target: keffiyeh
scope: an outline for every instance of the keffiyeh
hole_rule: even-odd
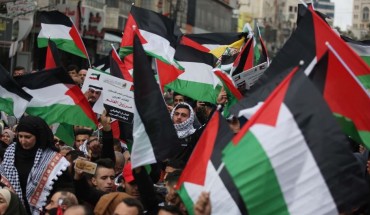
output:
[[[174,126],[177,132],[177,134],[180,139],[183,138],[184,138],[192,134],[197,130],[193,128],[194,119],[195,115],[193,110],[191,106],[188,104],[184,102],[180,102],[182,103],[177,104],[171,113],[171,119],[173,119],[173,117],[178,105],[185,105],[189,107],[190,113],[190,117],[185,121],[179,124],[174,124]]]

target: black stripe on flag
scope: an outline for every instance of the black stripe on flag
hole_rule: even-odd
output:
[[[50,86],[57,84],[68,84],[75,85],[74,81],[72,79],[68,74],[62,67],[51,69],[33,73],[15,77],[15,79],[19,85],[23,86],[21,87],[26,87],[32,90],[34,89],[38,89]]]
[[[242,33],[206,33],[202,34],[188,34],[184,36],[200,44],[205,44],[224,45],[229,45],[241,39],[244,34]]]
[[[203,63],[213,67],[216,65],[217,59],[214,55],[209,53],[203,52],[189,46],[183,45],[179,45],[176,50],[176,52],[174,58],[178,61],[182,62],[186,62]]]
[[[309,77],[316,86],[319,91],[320,91],[323,96],[324,94],[325,86],[327,73],[328,63],[328,58],[329,54],[327,51],[314,67],[309,75]]]
[[[171,46],[175,48],[178,40],[182,34],[180,29],[173,20],[172,20],[167,17],[153,11],[142,8],[137,7],[132,5],[130,13],[133,17],[136,22],[138,29],[147,31],[165,38],[169,41]]]
[[[32,96],[25,92],[17,82],[13,79],[5,68],[0,64],[0,77],[1,75],[0,82],[0,86],[7,90],[7,91],[17,95],[23,99],[29,101],[32,99]]]
[[[159,87],[157,83],[144,50],[137,35],[134,36],[134,69],[133,73],[135,90],[134,91],[135,104],[140,118],[144,126],[152,146],[156,160],[161,161],[174,157],[180,150],[180,143],[176,132],[166,106]]]
[[[72,27],[73,25],[69,17],[62,13],[56,10],[52,10],[54,11],[43,11],[39,12],[39,19],[41,23],[58,25],[63,25],[68,27]]]

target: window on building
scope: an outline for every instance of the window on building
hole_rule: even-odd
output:
[[[293,12],[293,6],[289,6],[289,12]]]
[[[358,15],[354,15],[354,19],[358,19]]]
[[[299,7],[294,7],[294,12],[297,12],[298,8]]]
[[[355,28],[358,28],[358,25],[357,24],[353,24],[354,29]]]
[[[368,7],[364,7],[362,13],[362,19],[365,20],[369,20],[369,8]]]
[[[358,10],[359,8],[358,4],[357,6],[356,4],[354,7],[355,10]]]
[[[364,24],[360,24],[360,29],[363,29],[364,28]]]

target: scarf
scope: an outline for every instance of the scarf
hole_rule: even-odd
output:
[[[185,121],[179,124],[174,124],[174,126],[177,132],[178,137],[181,139],[186,137],[192,134],[197,130],[193,128],[194,118],[194,112],[191,106],[188,104],[184,102],[182,102],[178,104],[173,109],[171,113],[171,119],[173,119],[173,116],[176,109],[179,104],[180,106],[180,104],[188,106],[190,111],[190,115],[188,119]]]
[[[26,192],[26,196],[30,206],[31,213],[36,215],[40,213],[39,209],[46,205],[46,201],[53,187],[54,183],[62,173],[64,171],[68,168],[69,162],[60,154],[48,148],[44,150],[39,148],[36,153],[33,166],[28,176]],[[15,162],[15,152],[16,144],[10,145],[5,153],[3,162],[0,166],[0,172],[6,185],[16,193],[21,201],[23,197],[17,170],[14,164]]]

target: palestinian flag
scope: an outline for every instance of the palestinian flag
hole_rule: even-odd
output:
[[[39,13],[39,17],[41,24],[41,30],[38,36],[37,40],[39,48],[47,47],[49,39],[55,42],[56,46],[60,49],[66,52],[79,56],[83,58],[89,59],[87,51],[83,42],[76,28],[69,17],[58,11],[54,10],[55,11],[42,11]]]
[[[341,38],[357,53],[366,63],[366,64],[370,66],[370,40],[357,41],[343,35],[341,35]]]
[[[32,96],[27,93],[18,85],[2,65],[0,65],[0,77],[1,75],[0,82],[0,111],[2,111],[12,116],[19,118],[22,116],[29,102],[32,98]]]
[[[124,31],[121,44],[120,52],[120,56],[123,57],[128,55],[132,53],[133,48],[133,44],[134,32],[138,30],[138,36],[145,51],[148,55],[159,59],[165,62],[173,64],[173,59],[175,52],[175,48],[178,39],[182,34],[179,27],[170,19],[158,13],[142,8],[132,6]]]
[[[237,189],[232,181],[228,172],[224,169],[219,173],[217,169],[222,162],[221,157],[222,150],[231,139],[233,135],[227,123],[217,110],[213,115],[195,147],[189,160],[179,179],[177,186],[178,192],[190,215],[194,215],[194,206],[202,191],[209,191],[212,208],[212,214],[247,214],[241,197]]]
[[[26,92],[33,96],[33,98],[28,105],[26,112],[27,114],[41,117],[50,125],[56,123],[63,123],[71,125],[87,126],[95,129],[97,124],[97,119],[85,97],[80,89],[73,81],[65,70],[60,67],[46,71],[48,72],[40,72],[28,74],[21,76],[17,76],[15,79],[22,87]]]
[[[46,70],[62,66],[61,59],[55,43],[51,40],[49,38],[48,43],[48,45],[46,53],[45,65],[44,69]]]
[[[341,63],[342,59],[338,59],[333,52],[329,50],[323,56],[316,65],[309,75],[311,80],[315,84],[322,94],[328,105],[340,123],[344,132],[358,143],[364,143],[370,149],[370,96],[364,87],[357,80],[352,71],[350,71]],[[351,59],[346,59],[350,62],[351,62]]]
[[[303,60],[304,64],[303,67],[307,68],[307,71],[311,71],[312,69],[328,48],[325,42],[329,42],[338,53],[341,56],[345,59],[344,61],[351,71],[353,71],[357,77],[366,89],[370,89],[370,85],[367,80],[370,76],[370,72],[369,67],[365,64],[361,58],[356,55],[353,51],[323,20],[323,19],[310,9],[305,12],[300,21],[296,29],[280,51],[277,54],[273,61],[268,68],[252,88],[246,92],[245,97],[237,104],[232,107],[231,111],[234,115],[238,115],[239,111],[243,109],[253,107],[259,102],[264,101],[272,91],[284,78],[290,70],[288,70],[298,64]],[[351,58],[351,61],[346,60]]]
[[[347,145],[346,140],[331,112],[321,95],[308,79],[303,72],[295,68],[271,94],[264,103],[222,152],[222,160],[233,181],[238,188],[249,214],[337,214],[349,212],[368,202],[369,191],[365,180],[362,175],[363,171]]]
[[[137,112],[134,113],[133,132],[133,146],[131,154],[132,168],[154,163],[172,158],[180,151],[180,145],[179,140],[160,90],[150,66],[145,52],[140,42],[139,38],[135,35],[134,40],[134,73],[133,71],[135,91],[134,92],[134,98]]]
[[[180,69],[175,66],[172,65],[164,62],[158,59],[154,59],[156,64],[157,72],[159,80],[160,85],[161,87],[161,91],[164,92],[164,89],[166,85],[176,80],[184,71],[183,69]]]
[[[121,60],[118,54],[114,48],[113,48],[111,53],[109,54],[111,55],[110,62],[110,72],[113,76],[121,78],[128,81],[133,82],[133,79],[131,75],[127,69],[125,65]]]
[[[230,113],[229,110],[232,105],[236,104],[239,100],[243,98],[243,97],[239,90],[237,89],[230,76],[222,71],[218,70],[215,70],[214,72],[216,76],[220,79],[227,94],[228,102],[227,101],[225,108],[224,106],[223,114],[225,117],[229,117]]]
[[[203,52],[207,52],[213,54],[216,58],[220,58],[224,54],[227,49],[235,49],[239,51],[243,45],[247,34],[241,33],[205,33],[203,34],[188,34],[181,37],[180,44],[184,45],[189,46]]]
[[[195,100],[206,101],[215,104],[219,92],[221,88],[222,84],[216,75],[214,74],[213,69],[217,60],[213,55],[208,53],[202,52],[191,47],[182,45],[179,45],[176,50],[175,58],[180,65],[184,68],[184,72],[178,76],[176,80],[166,85],[166,87],[170,88],[176,92],[189,97]]]
[[[249,38],[247,42],[244,46],[240,52],[238,56],[234,62],[233,67],[231,70],[231,75],[235,75],[240,74],[240,73],[253,67],[254,63],[254,48],[252,47],[254,42],[254,38],[252,37],[250,38]]]

